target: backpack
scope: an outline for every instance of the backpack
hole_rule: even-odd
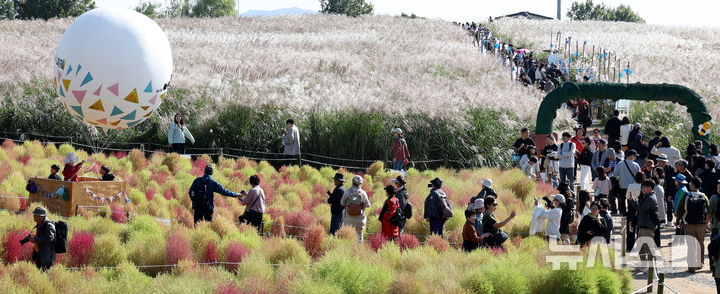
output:
[[[353,216],[358,216],[362,215],[363,207],[362,198],[362,194],[358,192],[352,192],[348,200],[347,209],[347,211],[348,215]]]
[[[412,206],[410,202],[409,203],[408,201],[403,210],[403,215],[405,219],[409,219],[412,218],[413,214],[413,210]]]
[[[575,204],[573,199],[569,198],[567,198],[565,203],[565,207],[563,207],[562,212],[562,220],[564,223],[571,224],[574,220],[573,212],[574,210]]]
[[[707,203],[703,193],[693,192],[688,195],[687,194],[685,220],[688,224],[704,224],[707,214]]]
[[[54,242],[54,249],[56,253],[67,253],[67,242],[68,228],[67,224],[63,221],[58,221],[54,223],[55,225],[56,234]]]
[[[399,227],[405,225],[405,219],[403,210],[398,207],[393,215],[391,216],[390,221],[391,225]],[[396,198],[396,202],[397,204],[397,200]]]
[[[448,219],[452,217],[453,215],[453,210],[452,206],[443,190],[437,189],[436,191],[440,205],[441,210],[443,217],[443,218]]]
[[[191,200],[193,204],[193,208],[195,209],[196,207],[195,203],[201,204],[205,206],[207,206],[208,202],[208,197],[209,193],[208,190],[208,186],[209,182],[202,182],[202,180],[199,182],[202,184],[195,187],[190,195]]]

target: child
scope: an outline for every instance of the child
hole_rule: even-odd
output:
[[[476,215],[475,211],[469,210],[465,210],[466,223],[464,225],[462,234],[463,238],[463,250],[470,252],[478,248],[479,243],[490,235],[489,233],[482,234],[481,236],[478,236],[474,224],[476,219]]]
[[[62,173],[65,181],[71,181],[78,182],[77,174],[79,173],[80,169],[85,162],[84,160],[76,164],[79,159],[73,152],[69,152],[63,162],[65,166]]]
[[[51,173],[48,179],[62,181],[62,178],[56,173],[58,173],[60,168],[59,167],[57,164],[53,164],[51,167]]]
[[[602,198],[607,198],[610,192],[612,185],[610,179],[606,175],[605,171],[603,167],[599,167],[595,169],[598,176],[594,180],[592,188],[595,192],[595,202]]]
[[[111,173],[110,174],[110,170],[107,166],[103,165],[100,169],[101,180],[104,181],[113,181],[115,180],[115,176]]]

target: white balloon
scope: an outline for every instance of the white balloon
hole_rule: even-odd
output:
[[[131,10],[114,8],[98,8],[85,13],[79,17],[67,28],[60,41],[56,50],[54,64],[54,73],[57,92],[69,113],[85,122],[105,129],[124,129],[136,125],[151,116],[164,100],[170,81],[173,68],[172,53],[167,37],[159,26],[147,16]]]

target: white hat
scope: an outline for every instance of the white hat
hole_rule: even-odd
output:
[[[352,180],[352,183],[355,185],[361,185],[364,181],[363,177],[359,176],[360,175],[355,175]]]
[[[480,198],[479,198],[475,200],[472,205],[471,204],[473,210],[479,209],[484,207],[484,199]]]
[[[395,133],[397,133],[402,134],[403,132],[400,128],[396,128],[392,130],[393,135]]]
[[[68,163],[72,165],[76,163],[79,159],[73,152],[68,152],[70,153],[67,153],[66,157],[63,162],[64,163]]]
[[[493,184],[492,180],[488,178],[487,178],[482,181],[482,185],[483,187],[492,188],[492,184]]]
[[[559,194],[553,196],[553,199],[558,201],[564,204],[565,203],[565,199],[563,195]]]

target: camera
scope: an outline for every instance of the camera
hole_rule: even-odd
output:
[[[18,242],[22,245],[23,245],[30,241],[31,236],[29,235],[27,235],[27,236]]]

